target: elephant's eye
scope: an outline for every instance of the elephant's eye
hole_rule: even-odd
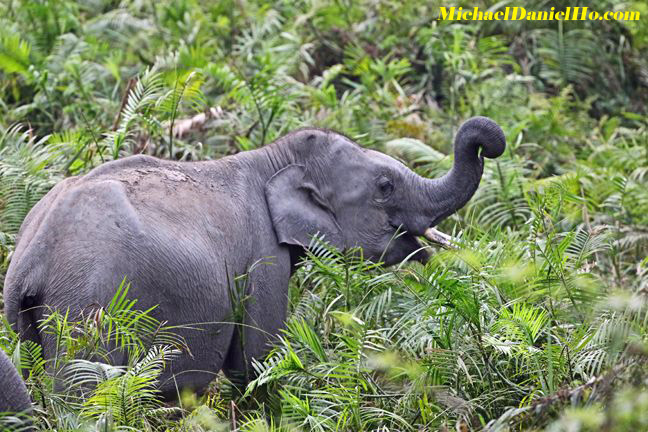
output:
[[[379,196],[377,198],[379,201],[383,201],[390,197],[394,189],[393,183],[386,177],[381,177],[378,181]]]

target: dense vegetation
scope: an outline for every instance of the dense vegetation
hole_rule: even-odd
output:
[[[492,117],[504,128],[509,146],[504,156],[488,163],[478,194],[465,208],[440,226],[460,239],[460,250],[438,250],[428,265],[408,264],[386,269],[317,245],[292,282],[289,320],[282,338],[268,358],[257,365],[258,379],[240,393],[222,376],[202,399],[186,393],[177,407],[163,404],[156,393],[157,375],[183,344],[129,297],[124,284],[110,307],[78,323],[53,313],[42,326],[60,337],[55,367],[45,364],[38,345],[20,342],[6,323],[1,325],[0,345],[26,373],[39,429],[74,430],[469,430],[648,430],[648,119],[648,8],[644,2],[597,1],[599,10],[640,10],[639,22],[440,22],[437,1],[203,1],[1,0],[0,13],[0,282],[9,263],[17,231],[30,208],[62,177],[82,174],[103,162],[140,152],[180,160],[210,159],[261,146],[295,128],[309,124],[339,130],[363,144],[401,158],[423,176],[437,176],[451,165],[452,136],[461,122],[474,114]],[[102,342],[114,341],[130,350],[127,369],[103,363]],[[527,0],[516,3],[532,11],[555,5],[544,0]],[[496,2],[459,2],[486,8]],[[57,384],[47,370],[58,370]]]

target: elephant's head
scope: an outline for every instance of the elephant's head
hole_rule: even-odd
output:
[[[319,233],[332,244],[341,249],[359,246],[363,248],[365,257],[374,260],[380,259],[388,265],[396,263],[415,252],[414,258],[420,260],[428,258],[416,238],[465,205],[477,190],[483,171],[483,157],[496,158],[505,150],[505,137],[500,127],[489,118],[475,117],[463,123],[456,136],[454,146],[454,166],[446,175],[437,179],[422,178],[395,159],[376,151],[364,149],[343,135],[318,129],[305,129],[290,134],[268,147],[268,156],[273,166],[286,166],[273,175],[266,185],[266,196],[275,230],[280,243],[307,247],[313,234]]]

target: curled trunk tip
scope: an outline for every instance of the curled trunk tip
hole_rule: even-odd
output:
[[[467,152],[473,152],[478,153],[481,146],[481,155],[488,158],[497,158],[504,152],[506,145],[505,135],[499,125],[489,118],[481,116],[471,118],[462,124],[455,138],[455,155]]]
[[[496,158],[504,152],[506,145],[505,137],[501,128],[492,120],[486,117],[473,117],[462,124],[456,135],[454,145],[455,158],[453,168],[441,178],[426,180],[424,186],[428,200],[422,212],[430,221],[423,227],[421,222],[411,229],[422,234],[426,228],[435,226],[439,222],[465,205],[475,192],[480,182],[483,171],[483,157]],[[448,241],[434,232],[429,232],[432,241],[444,243]]]

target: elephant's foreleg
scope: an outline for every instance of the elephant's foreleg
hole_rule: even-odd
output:
[[[250,273],[246,294],[239,299],[239,304],[233,305],[235,316],[239,310],[231,345],[223,368],[228,378],[238,383],[245,384],[254,378],[253,359],[261,361],[271,348],[271,343],[275,340],[285,322],[288,299],[288,286],[290,275],[290,266],[289,257],[286,253],[279,263],[275,262],[258,267]]]

